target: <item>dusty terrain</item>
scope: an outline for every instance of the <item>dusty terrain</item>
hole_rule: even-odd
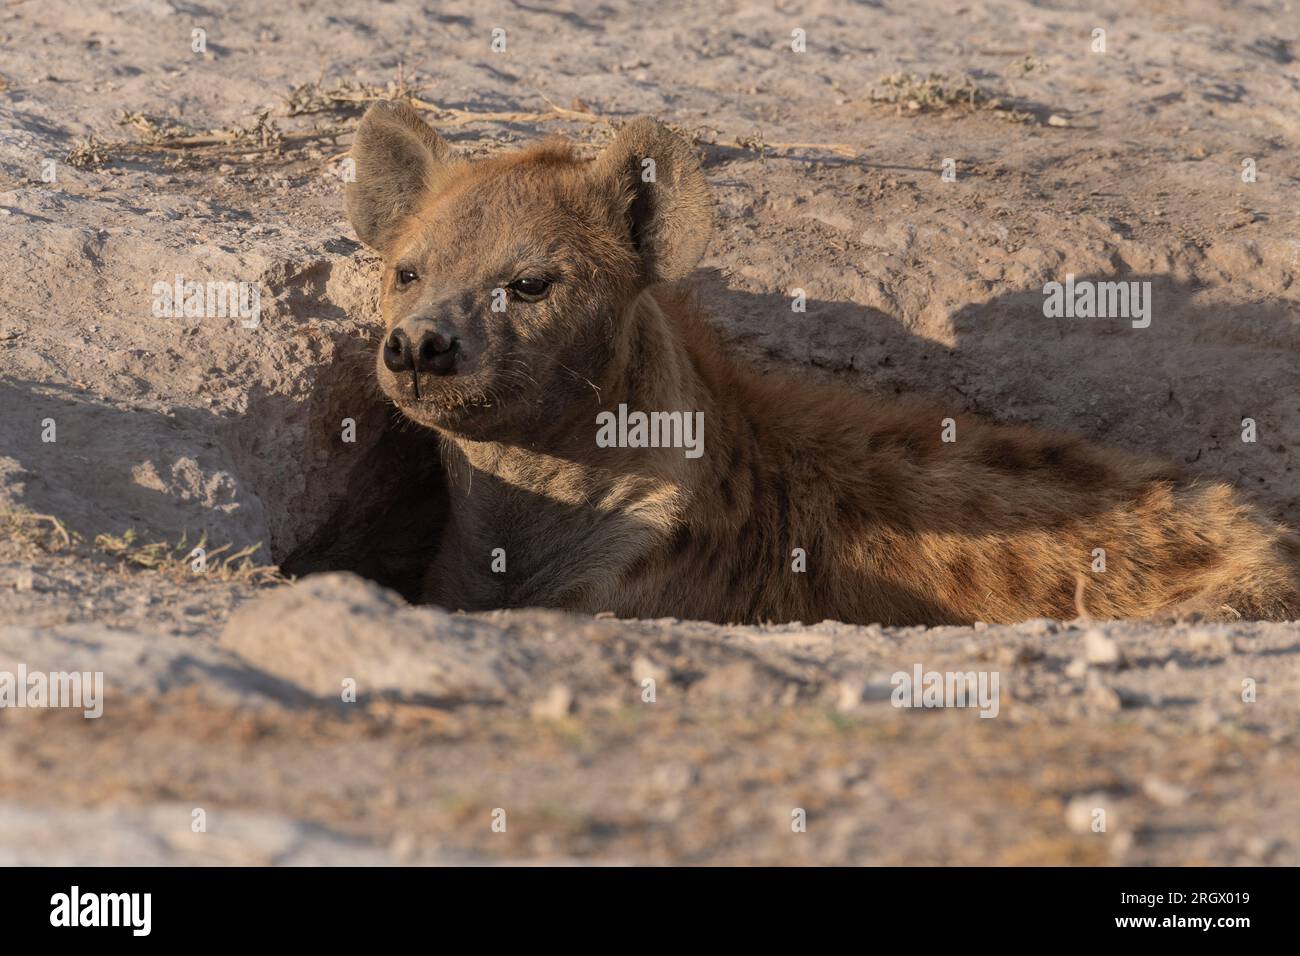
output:
[[[731,347],[757,363],[872,392],[926,391],[960,410],[1073,431],[1230,481],[1300,525],[1300,8],[1294,3],[1104,2],[1077,13],[1024,2],[756,5],[451,3],[31,2],[0,6],[0,667],[105,672],[104,717],[65,710],[0,710],[0,862],[1229,863],[1300,864],[1300,624],[1034,622],[1007,628],[882,630],[828,623],[759,628],[581,618],[528,610],[465,617],[403,601],[446,509],[428,436],[395,420],[371,385],[375,260],[356,243],[341,208],[350,132],[368,96],[410,92],[462,149],[489,152],[557,132],[596,148],[619,121],[647,112],[694,134],[719,205],[717,232],[693,285]],[[1000,673],[999,715],[891,707],[891,673],[923,668]],[[1153,321],[1044,318],[1042,285],[1066,277],[1151,281]],[[155,316],[154,287],[176,278],[257,284],[261,318]],[[187,555],[197,541],[227,549],[194,574]],[[1241,441],[1242,419],[1256,421],[1258,442]],[[791,313],[793,290],[806,291],[807,313]],[[339,440],[344,418],[356,421],[356,442]],[[791,51],[793,29],[806,30],[806,53]],[[1092,52],[1094,28],[1106,29],[1106,53]]]

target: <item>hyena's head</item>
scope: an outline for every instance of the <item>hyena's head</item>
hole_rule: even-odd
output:
[[[685,276],[699,261],[711,228],[710,192],[687,142],[652,120],[640,119],[623,126],[609,146],[593,160],[578,159],[563,142],[551,141],[518,153],[474,161],[457,155],[407,104],[378,103],[364,115],[352,151],[357,179],[347,189],[348,214],[360,238],[383,255],[382,306],[386,329],[377,360],[382,390],[413,421],[474,440],[526,440],[546,420],[555,418],[621,373],[629,345],[631,304],[651,285]]]

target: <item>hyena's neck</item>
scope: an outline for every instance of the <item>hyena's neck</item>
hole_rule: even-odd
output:
[[[642,577],[641,569],[668,545],[717,488],[719,461],[727,461],[724,437],[713,433],[717,423],[731,419],[697,340],[682,335],[678,314],[667,314],[656,299],[646,293],[633,307],[625,358],[584,406],[569,414],[532,445],[448,440],[446,465],[452,500],[447,557],[431,577],[429,597],[472,608],[532,605],[595,611],[629,607],[628,581]],[[692,416],[691,447],[646,447],[618,427],[621,405],[625,422],[634,413],[680,413],[678,422]],[[487,554],[506,555],[503,573],[488,573]],[[610,415],[615,423],[613,445],[597,436]]]

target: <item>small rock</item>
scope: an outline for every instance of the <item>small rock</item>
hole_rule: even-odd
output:
[[[1085,700],[1090,709],[1103,712],[1117,712],[1123,707],[1120,695],[1113,689],[1099,681],[1097,682],[1090,682],[1085,692]]]
[[[1143,792],[1154,801],[1162,806],[1171,808],[1183,805],[1189,797],[1189,792],[1183,787],[1155,777],[1147,777],[1143,783]]]
[[[389,846],[389,851],[398,860],[404,863],[409,863],[419,857],[419,842],[414,834],[407,832],[400,832],[394,836]]]
[[[1213,709],[1206,707],[1199,710],[1194,716],[1192,721],[1197,730],[1202,733],[1225,728],[1231,723],[1224,714]]]
[[[571,691],[565,685],[553,685],[544,697],[534,702],[530,709],[531,716],[536,720],[556,720],[567,716],[572,706],[573,700]]]
[[[1246,840],[1243,848],[1248,856],[1255,860],[1265,860],[1269,857],[1282,845],[1282,841],[1258,835],[1253,835]]]
[[[1121,862],[1128,854],[1134,842],[1134,837],[1132,833],[1126,830],[1113,834],[1108,847],[1111,859],[1116,862]]]
[[[1094,823],[1102,821],[1109,822],[1104,816],[1099,816],[1096,811],[1107,812],[1104,805],[1105,797],[1101,794],[1077,795],[1069,801],[1065,811],[1065,822],[1070,831],[1079,834],[1099,833],[1104,831],[1094,830]]]
[[[1222,655],[1229,653],[1231,649],[1230,641],[1222,634],[1204,630],[1191,631],[1187,638],[1187,647],[1194,652],[1204,652]]]
[[[1122,656],[1118,644],[1097,629],[1090,629],[1084,633],[1084,654],[1086,661],[1089,665],[1102,667],[1117,666],[1122,662]]]
[[[864,688],[860,683],[848,680],[839,682],[836,707],[839,712],[848,712],[856,709],[863,700]]]
[[[670,762],[656,765],[651,774],[651,786],[660,793],[678,793],[690,787],[696,779],[696,771],[688,764],[681,762]]]
[[[1081,657],[1076,657],[1069,663],[1065,669],[1066,676],[1072,679],[1080,680],[1087,676],[1088,668],[1088,663]]]
[[[643,655],[639,655],[632,661],[631,675],[634,682],[639,686],[647,679],[653,680],[657,688],[667,683],[668,673],[666,669]]]

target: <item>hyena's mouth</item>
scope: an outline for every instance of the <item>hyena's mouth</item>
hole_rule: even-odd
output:
[[[408,379],[412,390],[414,399],[418,402],[422,399],[421,378],[430,376],[443,377],[451,374],[455,371],[456,357],[455,353],[444,353],[434,357],[427,368],[418,369],[413,367],[409,371]],[[432,384],[436,385],[436,379]],[[399,372],[398,378],[402,377]],[[429,390],[427,385],[425,391]]]
[[[448,376],[426,372],[407,371],[400,373],[391,373],[382,377],[381,384],[386,395],[407,417],[424,424],[443,424],[472,415],[486,413],[499,407],[501,397],[476,376],[462,375]]]

